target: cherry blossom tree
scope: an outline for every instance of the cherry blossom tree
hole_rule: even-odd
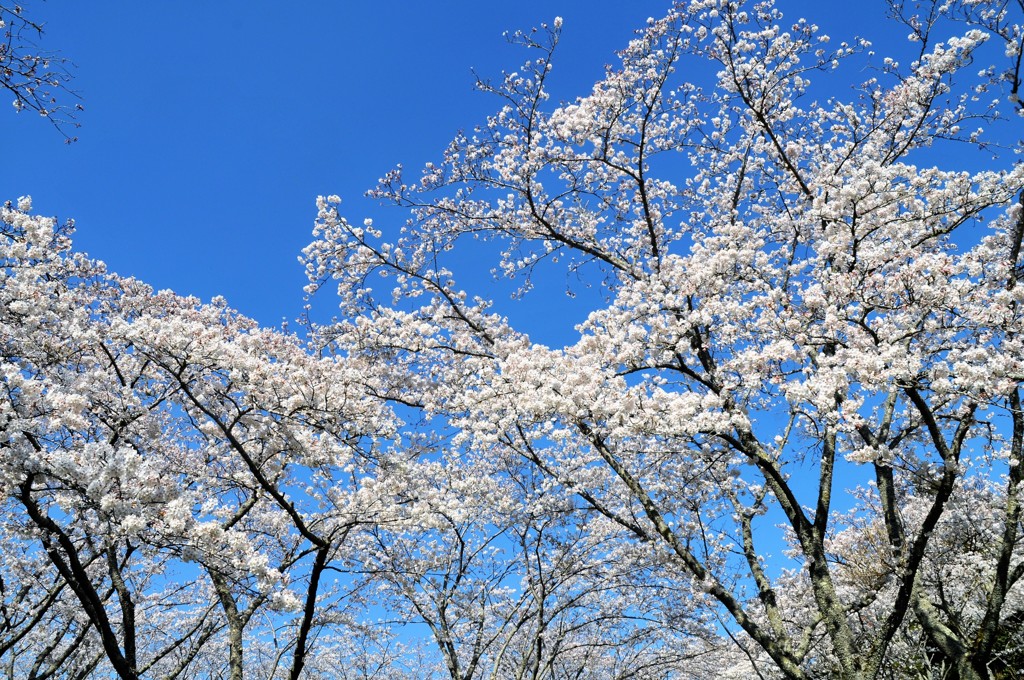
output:
[[[1020,286],[1024,169],[1015,161],[1024,6],[1009,2],[889,2],[888,13],[909,35],[903,50],[877,55],[867,40],[831,41],[809,20],[788,18],[772,1],[683,0],[642,28],[589,94],[555,105],[548,88],[563,22],[513,37],[533,58],[498,82],[479,81],[502,108],[411,181],[398,169],[384,177],[374,195],[408,209],[410,220],[392,239],[371,222],[346,222],[334,196],[319,199],[315,239],[303,254],[312,293],[334,281],[341,304],[338,320],[293,331],[261,327],[218,300],[205,304],[115,274],[71,247],[72,227],[33,213],[29,198],[0,207],[0,663],[7,677],[541,678],[1011,678],[1024,658],[1021,525],[1024,353]],[[521,311],[549,292],[553,275],[576,297],[579,315],[520,326]],[[474,266],[492,256],[495,289],[513,291],[514,304],[475,289]]]
[[[545,493],[543,478],[517,479],[485,462],[460,459],[444,465],[420,463],[416,471],[420,482],[408,485],[401,503],[404,515],[364,533],[360,572],[377,585],[375,602],[389,612],[393,621],[425,628],[441,656],[449,678],[658,678],[717,647],[717,636],[706,622],[692,616],[674,588],[674,582],[645,552],[633,550],[620,539],[621,528],[575,506],[566,498]]]
[[[867,40],[833,43],[810,21],[789,19],[771,2],[692,0],[649,22],[589,95],[553,106],[546,88],[562,22],[514,37],[537,56],[498,83],[479,83],[503,103],[485,125],[452,141],[443,159],[409,181],[399,168],[384,178],[374,195],[409,209],[412,217],[395,241],[372,224],[354,225],[340,216],[337,197],[321,198],[316,240],[305,252],[311,292],[336,279],[344,319],[321,333],[340,355],[376,357],[390,395],[455,429],[464,454],[543,474],[549,490],[621,529],[624,542],[665,560],[694,608],[720,620],[720,632],[741,654],[733,667],[763,677],[997,677],[1008,667],[1009,631],[1019,617],[1022,444],[1019,255],[1024,223],[1019,197],[1024,174],[999,132],[1017,112],[1022,8],[1014,3],[962,2],[893,3],[889,12],[911,28],[907,51],[877,56]],[[533,285],[561,267],[573,292],[592,302],[587,316],[561,330],[576,337],[562,348],[541,345],[499,313],[493,301],[456,285],[456,276],[479,241],[494,243],[496,276],[518,283],[517,295],[528,305]],[[972,513],[986,517],[983,551],[969,535]],[[843,94],[832,87],[845,73],[871,73]],[[379,275],[393,281],[391,300],[375,296]]]
[[[15,677],[107,673],[126,679],[146,676],[193,677],[226,667],[225,677],[240,678],[251,664],[243,655],[270,643],[275,649],[265,675],[299,678],[319,629],[343,609],[344,589],[328,587],[323,576],[344,552],[348,535],[386,509],[387,499],[363,484],[396,423],[386,403],[366,392],[362,370],[332,358],[319,357],[293,336],[258,327],[218,302],[207,306],[106,273],[101,264],[70,252],[69,227],[29,213],[29,200],[2,208],[3,305],[0,314],[4,401],[0,407],[5,555],[2,567],[3,643]]]

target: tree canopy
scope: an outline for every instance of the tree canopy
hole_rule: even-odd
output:
[[[645,25],[588,94],[556,105],[547,92],[563,21],[512,36],[530,55],[518,70],[478,84],[501,108],[412,178],[399,167],[381,180],[373,195],[406,210],[401,230],[344,218],[336,196],[320,197],[312,243],[302,253],[310,295],[338,295],[338,318],[304,323],[300,332],[262,327],[217,300],[204,304],[114,273],[71,248],[72,227],[35,214],[27,197],[2,207],[0,249],[0,484],[4,531],[0,536],[0,659],[9,677],[566,678],[1015,678],[1024,664],[1022,518],[1024,349],[1020,250],[1024,234],[1024,170],[1016,159],[1024,6],[1019,2],[890,2],[890,15],[908,31],[907,50],[878,55],[868,40],[832,41],[809,20],[787,18],[772,1],[685,0]],[[491,294],[457,282],[481,260],[526,309],[537,296],[572,293],[588,308],[585,319],[544,318],[567,342],[544,346],[500,312]]]

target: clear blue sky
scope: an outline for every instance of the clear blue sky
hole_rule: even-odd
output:
[[[438,157],[457,130],[478,124],[500,104],[474,91],[472,69],[486,77],[517,68],[525,53],[504,43],[502,32],[564,17],[563,37],[552,80],[556,100],[583,95],[648,16],[661,16],[669,3],[655,0],[554,0],[413,2],[216,0],[211,2],[25,0],[26,12],[47,27],[41,45],[61,52],[76,63],[74,87],[84,99],[78,143],[68,146],[45,121],[30,113],[16,114],[0,101],[0,200],[32,194],[37,212],[77,220],[76,246],[107,262],[111,270],[206,300],[219,293],[242,312],[272,325],[301,313],[304,278],[296,257],[309,238],[317,194],[339,194],[344,198],[343,213],[356,222],[371,214],[379,226],[399,226],[405,217],[395,209],[381,209],[361,195],[399,161],[412,170]],[[851,2],[781,2],[790,19],[805,13],[837,38],[868,30],[884,17],[883,1]]]

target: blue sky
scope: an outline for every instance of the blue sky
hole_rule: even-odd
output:
[[[505,43],[502,31],[528,28],[562,15],[565,24],[552,81],[556,100],[585,94],[647,16],[661,16],[668,4],[659,0],[520,0],[516,2],[278,2],[227,0],[208,2],[30,0],[24,4],[29,15],[47,26],[41,45],[59,52],[76,63],[74,86],[86,106],[77,143],[69,145],[39,116],[0,109],[0,186],[3,200],[32,194],[37,212],[77,220],[77,247],[108,263],[111,270],[206,300],[219,293],[242,312],[270,325],[300,315],[304,277],[295,257],[310,238],[317,194],[341,194],[344,214],[354,221],[373,215],[378,226],[398,228],[405,217],[396,209],[382,209],[362,194],[399,161],[411,170],[438,157],[456,132],[481,122],[500,105],[496,100],[473,91],[473,70],[485,77],[516,69],[525,53]],[[885,14],[881,0],[858,10],[851,2],[782,2],[790,19],[805,13],[827,30],[847,34],[877,24]]]
[[[76,244],[120,273],[135,275],[154,286],[204,298],[222,293],[234,307],[269,324],[301,313],[303,273],[295,258],[310,238],[317,194],[339,194],[345,199],[344,212],[356,221],[371,213],[384,223],[404,220],[396,209],[382,211],[361,195],[399,161],[412,169],[438,156],[459,129],[472,127],[499,106],[494,99],[473,92],[473,68],[483,76],[515,69],[524,55],[501,38],[505,29],[528,28],[562,13],[566,19],[564,58],[557,67],[566,98],[585,91],[645,17],[662,12],[662,2],[376,2],[88,2],[26,2],[26,11],[47,24],[42,46],[59,50],[77,64],[74,85],[85,105],[78,142],[70,146],[39,116],[0,109],[3,157],[0,180],[4,200],[32,194],[36,211],[77,220]]]

